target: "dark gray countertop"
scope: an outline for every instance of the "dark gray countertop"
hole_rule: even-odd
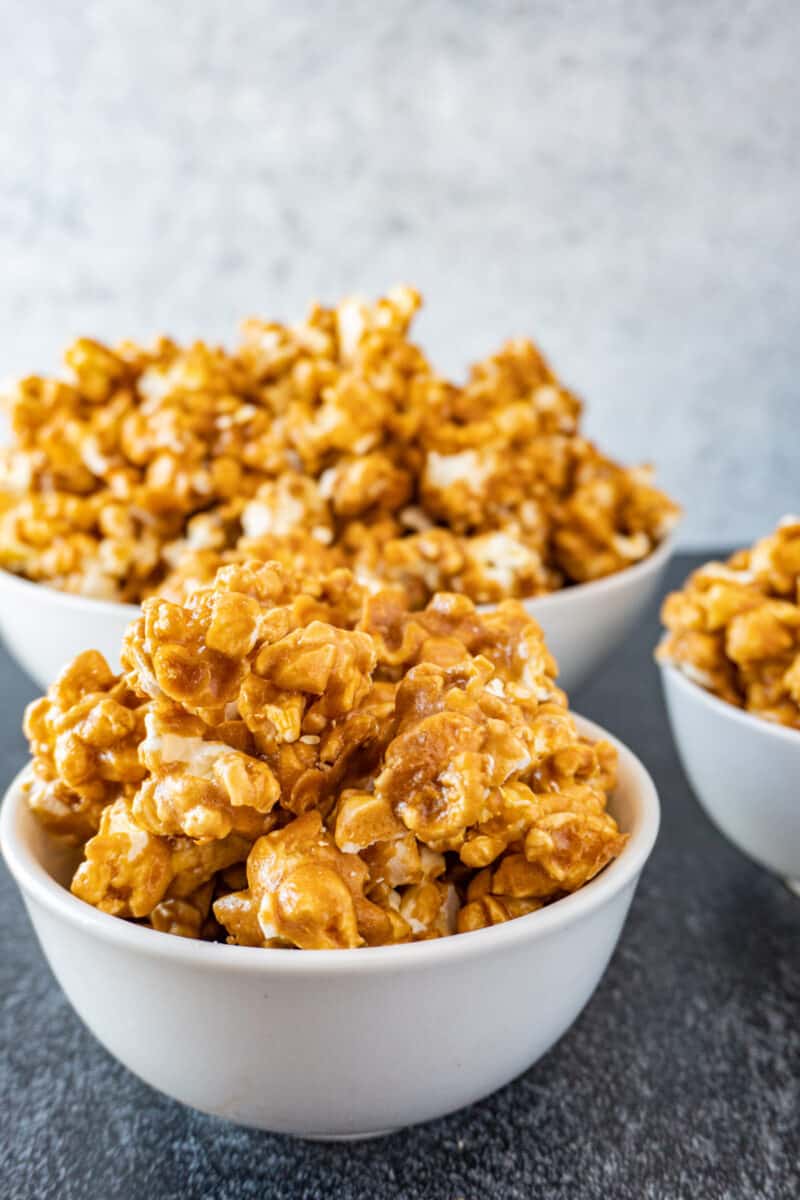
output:
[[[669,736],[651,652],[657,632],[656,608],[601,677],[573,699],[575,708],[605,725],[640,754],[654,776],[663,804],[662,830],[611,966],[589,1006],[559,1044],[524,1076],[487,1100],[444,1120],[378,1141],[345,1146],[306,1143],[238,1128],[188,1110],[148,1088],[110,1058],[75,1017],[45,965],[13,883],[0,865],[0,1197],[4,1200],[206,1200],[242,1200],[265,1196],[441,1200],[507,1198],[646,1200],[789,1200],[800,1196],[800,902],[781,883],[747,861],[710,826],[688,789]],[[1,742],[4,784],[26,759],[19,727],[21,709],[37,692],[0,651]],[[672,565],[670,583],[676,583],[695,561],[684,557]]]

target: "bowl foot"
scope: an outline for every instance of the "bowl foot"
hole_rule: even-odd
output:
[[[800,879],[785,879],[786,886],[796,895],[800,896]]]
[[[298,1135],[303,1140],[309,1140],[323,1142],[353,1142],[376,1139],[392,1135],[398,1131],[399,1127],[358,1133],[343,1134],[309,1133]]]

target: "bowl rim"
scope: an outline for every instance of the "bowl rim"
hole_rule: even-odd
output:
[[[518,598],[525,606],[535,605],[537,610],[565,601],[566,597],[589,596],[600,599],[657,570],[666,564],[675,546],[677,524],[645,558],[608,576],[593,580],[560,588],[552,592]],[[140,614],[140,605],[125,602],[105,600],[62,591],[46,583],[33,581],[0,566],[0,586],[17,587],[25,594],[33,589],[39,593],[47,593],[55,604],[66,608],[79,609],[118,617],[122,613],[127,613],[129,622]],[[475,604],[479,612],[494,609],[497,604]]]
[[[596,600],[606,597],[641,578],[656,572],[667,563],[675,547],[677,524],[646,557],[612,574],[593,580],[582,583],[569,585],[537,596],[520,597],[520,601],[527,606],[534,606],[533,612],[553,606],[573,596],[590,597]]]
[[[668,680],[688,697],[705,704],[722,717],[755,731],[800,745],[798,740],[799,730],[766,719],[730,703],[715,695],[690,678],[675,663],[657,660],[663,683]]]
[[[123,950],[200,968],[216,966],[228,971],[328,975],[342,972],[367,973],[397,970],[424,969],[461,962],[537,940],[598,911],[636,880],[654,847],[660,823],[660,804],[653,780],[637,756],[625,745],[595,723],[573,713],[582,734],[611,741],[619,752],[620,768],[630,780],[636,797],[636,810],[629,840],[621,855],[578,891],[536,912],[490,928],[419,943],[340,950],[318,950],[311,952],[264,952],[263,948],[200,942],[141,927],[101,912],[73,895],[50,876],[17,830],[19,809],[24,802],[20,786],[30,767],[29,763],[13,779],[0,806],[0,849],[10,872],[24,896],[31,898],[56,918]]]
[[[128,621],[136,619],[140,614],[140,608],[138,604],[96,598],[63,591],[48,584],[33,581],[0,566],[0,588],[6,587],[12,590],[17,587],[23,596],[34,593],[46,593],[52,603],[63,608],[87,610],[94,613],[117,617],[125,613]]]

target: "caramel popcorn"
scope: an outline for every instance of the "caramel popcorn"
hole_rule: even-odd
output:
[[[747,549],[736,552],[726,563],[708,562],[692,574],[682,589],[666,597],[661,616],[667,631],[657,651],[657,659],[677,666],[687,677],[724,700],[768,720],[800,730],[800,518],[786,516],[773,532]]]
[[[514,599],[482,613],[464,594],[436,594],[422,611],[411,609],[401,587],[365,587],[347,569],[305,579],[276,563],[253,560],[222,567],[211,586],[196,590],[181,604],[151,596],[125,634],[118,677],[94,650],[80,655],[27,711],[25,726],[33,756],[28,802],[48,829],[84,846],[71,891],[102,911],[178,935],[267,948],[354,948],[425,940],[473,930],[525,915],[581,887],[623,849],[626,839],[605,807],[615,778],[615,749],[579,737],[538,625]]]
[[[102,815],[117,798],[132,795],[146,774],[138,753],[144,731],[145,709],[142,701],[123,679],[114,676],[101,654],[90,650],[79,655],[59,675],[46,696],[30,704],[25,714],[24,731],[30,743],[33,759],[33,773],[28,792],[31,809],[48,829],[77,844],[97,832]]]
[[[461,591],[479,604],[536,595],[617,572],[651,553],[676,521],[678,508],[653,486],[648,470],[617,466],[580,434],[581,402],[560,383],[539,351],[526,339],[511,340],[499,353],[474,366],[461,387],[440,377],[408,334],[421,297],[400,286],[372,305],[352,298],[329,310],[316,304],[299,325],[247,320],[234,351],[198,343],[182,348],[164,337],[148,349],[126,342],[112,348],[81,338],[65,353],[66,379],[23,378],[7,398],[13,441],[0,457],[0,565],[27,578],[87,596],[134,602],[156,594],[175,601],[211,583],[219,566],[256,559],[278,562],[309,577],[348,567],[364,582],[402,585],[415,608],[440,591]]]

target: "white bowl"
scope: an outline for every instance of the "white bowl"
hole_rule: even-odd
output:
[[[43,584],[33,583],[0,568],[0,631],[9,652],[42,689],[46,690],[62,668],[79,653],[89,648],[100,650],[115,671],[119,670],[119,656],[123,634],[128,624],[139,615],[138,606],[94,599],[62,592]]]
[[[546,641],[559,666],[559,684],[570,694],[586,681],[634,628],[659,587],[672,552],[673,541],[671,537],[664,540],[650,556],[625,570],[598,580],[565,588],[524,602],[527,609],[542,626]]]
[[[700,803],[716,826],[745,854],[772,871],[792,881],[800,881],[800,732],[762,719],[717,698],[669,664],[660,664],[663,687],[673,734],[683,766]]]
[[[620,755],[619,783],[610,807],[630,839],[620,857],[582,889],[544,909],[501,926],[425,943],[344,951],[271,950],[195,942],[149,930],[106,915],[73,897],[63,885],[73,865],[38,825],[21,795],[19,775],[10,788],[0,811],[0,842],[51,968],[77,1012],[102,1044],[137,1075],[166,1094],[205,1112],[261,1129],[329,1140],[365,1137],[444,1115],[493,1092],[538,1060],[574,1021],[596,987],[615,947],[642,869],[653,847],[659,823],[658,797],[648,773],[631,752],[616,742]],[[598,726],[579,718],[580,731],[592,737],[608,737]]]
[[[125,627],[138,615],[138,607],[63,593],[44,584],[32,583],[0,568],[0,630],[10,653],[44,691],[73,656],[87,648],[100,649],[114,670],[119,668],[119,651]],[[549,647],[559,665],[559,683],[569,694],[585,681],[617,646],[636,623],[658,587],[671,554],[672,540],[667,538],[647,559],[612,576],[525,601],[526,607],[542,626]]]

